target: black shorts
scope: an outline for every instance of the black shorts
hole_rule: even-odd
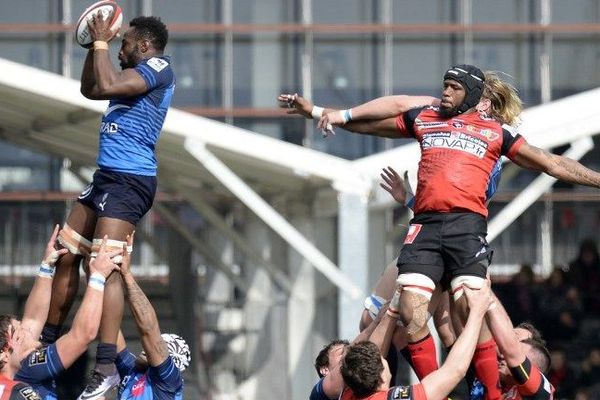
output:
[[[97,170],[94,174],[92,183],[77,197],[79,202],[95,211],[98,217],[108,217],[123,220],[136,225],[152,206],[157,186],[157,180],[155,176],[136,175],[102,170]]]
[[[399,273],[418,273],[428,276],[437,284],[444,278],[443,286],[447,286],[447,279],[465,275],[475,276],[485,278],[489,266],[491,262],[493,251],[489,246],[486,239],[487,231],[487,221],[482,215],[474,213],[425,213],[414,216],[398,260]]]

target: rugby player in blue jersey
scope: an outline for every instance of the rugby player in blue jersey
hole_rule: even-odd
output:
[[[70,251],[58,262],[48,323],[45,329],[45,337],[51,341],[56,335],[68,314],[78,287],[81,252],[90,251],[94,254],[103,236],[108,235],[110,249],[121,249],[127,235],[132,233],[137,223],[151,207],[155,196],[157,164],[154,151],[175,87],[175,80],[170,58],[163,54],[168,40],[168,32],[165,24],[157,17],[137,17],[130,21],[129,28],[125,31],[118,56],[121,72],[110,62],[109,43],[114,37],[108,26],[109,17],[96,16],[87,24],[94,44],[86,56],[81,78],[81,93],[89,99],[110,101],[101,121],[99,135],[98,169],[94,174],[92,182],[81,194],[73,206],[59,235],[59,242]],[[107,281],[95,368],[86,387],[80,398],[86,400],[97,398],[120,381],[114,363],[116,357],[116,343],[124,306],[123,290],[119,274],[112,274]]]
[[[120,333],[118,343],[119,351],[116,363],[122,381],[119,391],[119,399],[124,400],[179,400],[183,398],[183,380],[180,373],[188,366],[191,359],[189,348],[184,339],[177,335],[171,334],[161,334],[156,312],[150,302],[137,283],[130,270],[130,253],[125,251],[120,270],[126,290],[126,298],[131,310],[140,334],[143,350],[137,357],[128,351],[122,335]],[[130,235],[127,240],[130,249],[134,239]]]
[[[46,248],[45,256],[25,305],[23,317],[20,321],[9,315],[0,315],[0,344],[2,344],[0,365],[2,376],[29,384],[45,400],[55,400],[56,396],[54,381],[62,371],[71,366],[74,362],[87,348],[97,335],[101,317],[105,279],[117,267],[112,258],[122,253],[122,249],[111,252],[106,251],[106,238],[104,238],[96,258],[89,262],[90,278],[82,302],[74,318],[71,329],[54,343],[46,346],[38,340],[47,317],[56,261],[66,253],[66,249],[56,250],[55,245],[58,234],[58,224]]]

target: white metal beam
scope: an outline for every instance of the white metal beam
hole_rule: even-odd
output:
[[[557,179],[546,174],[542,174],[537,178],[524,190],[497,214],[490,222],[488,228],[488,234],[487,238],[490,243],[492,241],[542,195],[550,189]],[[594,147],[592,139],[588,137],[585,137],[575,141],[563,155],[572,159],[578,160]]]
[[[187,139],[184,144],[185,149],[191,154],[230,191],[289,244],[338,287],[354,298],[360,297],[363,292],[354,282],[345,275],[320,251],[263,199],[206,148],[203,142],[193,139]]]

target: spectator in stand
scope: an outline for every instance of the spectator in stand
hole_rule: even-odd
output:
[[[531,321],[537,315],[537,301],[536,284],[534,280],[534,273],[530,264],[523,264],[519,272],[513,275],[511,279],[500,291],[503,295],[500,296],[507,312],[513,321],[517,323],[524,321]]]
[[[550,382],[556,389],[554,396],[556,400],[567,399],[572,399],[575,393],[576,383],[575,372],[569,364],[567,360],[566,352],[562,348],[558,348],[551,351],[551,366],[548,374],[548,378]]]
[[[583,307],[580,294],[576,287],[568,285],[565,281],[565,274],[561,268],[555,268],[544,284],[544,290],[540,292],[538,320],[537,323],[543,333],[551,348],[561,344],[565,344],[577,335],[582,314],[583,314]]]
[[[569,282],[580,289],[586,313],[591,314],[600,318],[600,255],[595,241],[591,239],[587,239],[581,242],[579,253],[576,259],[569,264],[569,269],[567,276]]]
[[[581,369],[581,373],[579,381],[579,387],[588,387],[599,386],[598,389],[600,389],[600,347],[596,346],[589,352],[588,357],[582,362]]]

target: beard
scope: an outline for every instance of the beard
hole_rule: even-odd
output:
[[[459,114],[459,107],[457,106],[449,108],[440,106],[438,113],[442,118],[447,119],[451,118]]]
[[[137,64],[141,58],[140,59],[140,54],[139,47],[136,45],[135,49],[129,54],[121,61],[120,60],[120,65],[123,71],[124,70],[130,68],[134,68]]]

